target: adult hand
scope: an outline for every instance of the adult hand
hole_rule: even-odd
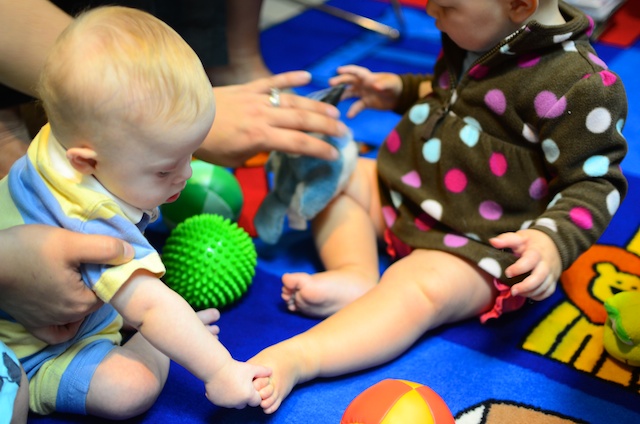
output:
[[[290,153],[307,155],[329,160],[338,158],[338,152],[329,144],[307,133],[312,132],[336,136],[344,135],[347,131],[346,125],[338,120],[340,112],[334,106],[291,93],[283,92],[280,96],[280,107],[274,107],[268,99],[271,88],[284,89],[306,85],[310,82],[311,76],[307,71],[292,71],[257,80],[246,84],[221,87],[214,87],[216,106],[216,116],[210,132],[196,155],[200,159],[220,165],[232,167],[240,166],[251,157],[261,152],[276,150]]]
[[[129,262],[134,256],[133,248],[129,244],[117,239],[105,236],[81,234],[55,227],[40,225],[22,225],[0,231],[0,309],[10,315],[35,335],[51,345],[67,340],[74,335],[79,324],[86,315],[100,307],[102,303],[84,283],[79,272],[80,263],[102,263],[115,265]]]

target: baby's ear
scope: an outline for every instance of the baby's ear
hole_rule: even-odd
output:
[[[539,0],[509,0],[509,15],[512,22],[516,24],[522,24],[534,14],[538,8],[539,4]]]
[[[66,156],[70,164],[79,172],[86,175],[93,174],[95,171],[97,163],[96,159],[97,155],[93,149],[85,147],[71,147],[66,152]]]

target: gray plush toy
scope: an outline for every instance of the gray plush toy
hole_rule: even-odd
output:
[[[351,133],[341,138],[316,135],[338,148],[340,155],[339,159],[331,161],[305,156],[295,155],[279,152],[272,152],[265,166],[268,173],[273,171],[273,186],[260,206],[254,218],[254,223],[258,236],[266,243],[275,244],[282,235],[286,215],[290,228],[300,230],[307,229],[307,222],[316,216],[343,188],[354,169],[358,155],[358,150]],[[337,86],[309,94],[308,97],[337,105],[345,86]]]

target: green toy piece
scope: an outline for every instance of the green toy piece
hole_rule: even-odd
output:
[[[607,315],[607,319],[604,329],[603,342],[605,350],[613,357],[629,366],[640,367],[640,292],[634,290],[620,292],[606,299],[604,304]]]
[[[175,202],[162,204],[160,208],[162,213],[163,220],[169,228],[174,228],[186,219],[192,216],[206,213],[220,215],[233,221],[237,221],[243,205],[243,194],[239,183],[233,174],[226,168],[199,160],[195,160],[191,163],[192,175],[179,197]]]
[[[253,241],[246,231],[227,218],[211,214],[201,214],[186,219],[173,230],[167,239],[163,249],[162,258],[166,268],[165,283],[184,298],[196,310],[208,308],[222,308],[236,301],[245,294],[252,281],[257,263],[257,253]]]

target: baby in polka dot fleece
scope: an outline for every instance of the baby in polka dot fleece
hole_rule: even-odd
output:
[[[554,293],[560,273],[599,238],[626,194],[627,184],[619,166],[627,150],[622,132],[628,104],[622,82],[595,53],[588,40],[594,22],[577,10],[557,0],[428,0],[427,10],[442,33],[443,49],[431,76],[376,73],[355,65],[341,67],[330,83],[350,85],[345,95],[358,98],[347,113],[352,117],[365,108],[392,109],[404,115],[385,141],[376,160],[361,159],[348,187],[313,223],[315,239],[326,271],[312,275],[297,273],[283,275],[283,296],[291,310],[314,316],[331,316],[309,331],[261,352],[255,360],[274,369],[272,382],[263,388],[263,409],[272,412],[296,382],[358,370],[390,360],[410,346],[424,332],[439,325],[479,315],[482,321],[520,307],[526,298],[542,300]],[[379,279],[376,237],[383,238],[396,260]]]

